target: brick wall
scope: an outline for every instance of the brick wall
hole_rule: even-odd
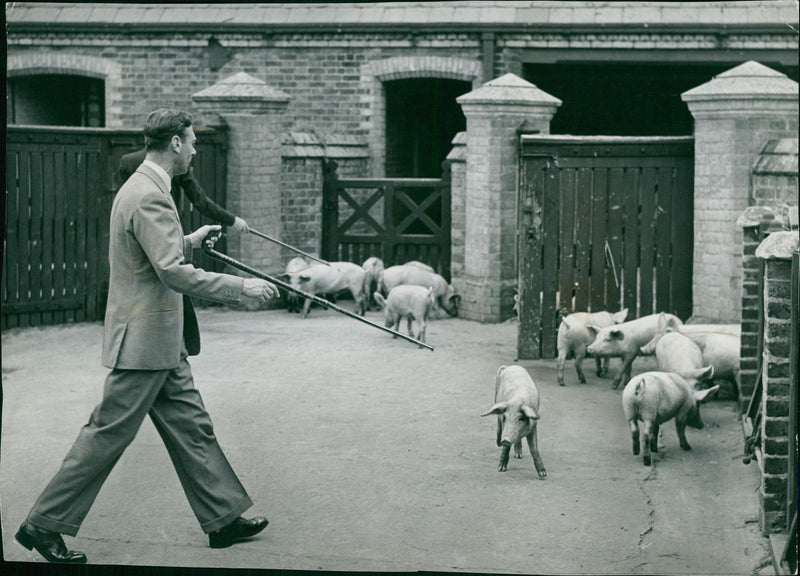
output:
[[[765,320],[763,346],[763,376],[764,387],[762,401],[762,450],[763,458],[760,496],[761,504],[761,526],[764,533],[782,532],[786,526],[786,512],[788,463],[789,397],[791,372],[790,357],[791,299],[790,295],[791,279],[791,260],[766,260],[764,283],[764,297]]]
[[[451,277],[461,277],[464,272],[464,252],[466,217],[466,203],[465,199],[466,185],[466,132],[459,132],[452,141],[453,147],[447,157],[451,164]]]
[[[741,321],[741,310],[730,303],[741,301],[743,287],[742,248],[743,242],[742,229],[736,225],[737,219],[751,203],[751,170],[765,143],[770,140],[796,136],[798,128],[797,82],[756,62],[747,62],[717,76],[708,82],[682,94],[695,120],[695,158],[693,297],[693,318],[725,323]]]

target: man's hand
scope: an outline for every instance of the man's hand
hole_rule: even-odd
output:
[[[262,279],[250,278],[245,278],[243,281],[242,292],[244,296],[251,298],[260,303],[266,302],[272,298],[277,297],[279,293],[277,287],[271,283]]]
[[[201,245],[204,238],[209,234],[213,232],[217,232],[221,230],[221,225],[205,225],[188,235],[189,239],[193,248],[199,248]]]
[[[245,233],[249,232],[249,227],[247,223],[241,218],[237,216],[234,222],[230,227],[235,231],[241,233]]]

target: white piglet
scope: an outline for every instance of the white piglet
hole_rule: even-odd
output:
[[[693,389],[699,389],[702,380],[711,379],[714,373],[714,366],[709,366],[709,371],[698,371],[706,366],[700,347],[680,332],[670,331],[662,334],[658,334],[646,345],[642,347],[642,354],[655,354],[656,360],[659,370],[666,372],[672,372],[681,375]]]
[[[667,357],[670,353],[658,352],[657,345],[665,334],[677,332],[690,340],[697,346],[697,350],[692,349],[680,339],[673,336],[668,339],[673,341],[673,345],[667,347],[673,348],[675,342],[682,342],[683,352],[677,352],[670,355],[674,356],[691,357],[698,366],[711,365],[714,369],[713,378],[727,381],[732,385],[734,396],[738,395],[740,380],[740,329],[738,325],[686,324],[677,329],[669,328],[665,319],[659,319],[658,332],[650,342],[642,348],[642,354],[651,354],[655,353],[661,370],[676,370],[672,367],[666,367],[661,364],[663,357],[667,362],[666,366],[674,366],[674,362]],[[698,349],[702,357],[698,364],[697,355]]]
[[[403,318],[407,319],[408,334],[421,342],[425,342],[425,336],[427,320],[434,305],[433,289],[412,285],[401,285],[392,289],[387,298],[376,292],[375,299],[384,310],[385,316],[385,327],[393,327],[394,331],[399,331],[400,325]],[[415,333],[412,328],[415,321],[418,328]]]
[[[613,381],[612,388],[617,389],[622,382],[630,379],[632,364],[635,358],[640,352],[640,348],[648,343],[658,332],[659,318],[662,314],[652,314],[633,320],[603,328],[590,326],[590,330],[596,333],[594,342],[587,347],[587,353],[595,356],[622,357],[623,365]],[[663,314],[668,326],[675,328],[682,326],[682,321],[677,317],[671,314]]]
[[[386,268],[383,274],[382,292],[388,295],[395,286],[404,285],[415,285],[433,288],[433,292],[437,306],[442,308],[451,316],[458,316],[458,306],[460,298],[453,287],[442,276],[417,265],[403,265]]]
[[[385,268],[384,262],[379,257],[369,257],[362,265],[366,273],[365,278],[365,296],[367,300],[367,306],[369,307],[373,299],[373,294],[380,289],[382,278]]]
[[[582,363],[586,355],[587,346],[593,342],[594,334],[587,326],[605,327],[624,322],[628,312],[627,308],[614,314],[604,311],[592,313],[584,312],[576,312],[563,318],[558,330],[557,341],[558,357],[557,378],[559,386],[564,386],[564,366],[567,358],[574,357],[575,368],[580,382],[585,384],[586,380],[582,368]],[[602,376],[606,374],[608,369],[608,357],[602,359],[598,357],[596,361],[597,375]]]
[[[356,303],[356,312],[363,316],[366,309],[366,298],[364,293],[365,271],[360,265],[349,262],[331,262],[329,267],[325,265],[311,266],[299,272],[288,274],[292,286],[308,293],[315,295],[335,294],[348,289]],[[307,316],[311,302],[308,298],[303,307],[303,319]]]
[[[497,415],[497,429],[496,442],[501,449],[498,471],[507,471],[510,449],[514,445],[516,458],[522,458],[522,437],[526,438],[539,478],[545,478],[547,474],[538,447],[537,425],[539,418],[539,392],[533,380],[525,368],[516,365],[500,367],[496,375],[495,390],[495,403],[489,411],[485,412],[482,416]]]
[[[699,412],[699,404],[707,399],[709,395],[717,391],[719,386],[700,391],[693,390],[689,383],[678,374],[669,372],[648,372],[638,375],[629,381],[622,394],[623,410],[631,431],[633,454],[637,456],[640,452],[639,420],[644,423],[644,432],[641,441],[643,452],[643,463],[648,467],[651,463],[651,452],[658,452],[658,434],[660,425],[674,418],[680,445],[683,450],[692,450],[685,437],[685,429],[687,425],[699,429],[705,427]]]

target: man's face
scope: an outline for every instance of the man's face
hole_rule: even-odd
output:
[[[183,138],[176,136],[173,142],[173,148],[176,152],[176,156],[174,168],[174,175],[185,174],[188,170],[196,151],[194,146],[196,141],[196,137],[192,127],[189,127],[184,131]]]

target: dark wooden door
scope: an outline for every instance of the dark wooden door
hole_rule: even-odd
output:
[[[519,200],[519,269],[520,315],[518,350],[519,358],[548,358],[556,355],[556,335],[560,316],[572,312],[629,309],[628,319],[662,311],[674,313],[685,320],[692,312],[693,208],[693,139],[689,137],[615,137],[523,136],[521,146]]]

